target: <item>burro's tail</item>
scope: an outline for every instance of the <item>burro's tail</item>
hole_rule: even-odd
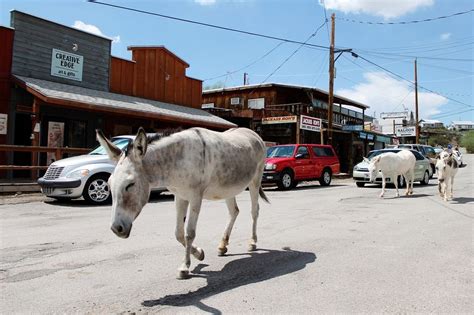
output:
[[[259,194],[260,196],[265,202],[270,203],[269,199],[268,199],[263,190],[261,186],[259,188]]]

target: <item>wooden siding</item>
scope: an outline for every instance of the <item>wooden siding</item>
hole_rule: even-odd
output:
[[[133,95],[133,84],[135,64],[134,62],[115,57],[111,57],[110,80],[110,92],[128,95]]]
[[[11,74],[12,54],[14,34],[14,30],[4,27],[0,27],[0,101],[0,113],[5,114],[9,114],[9,106],[11,91]],[[0,164],[3,165],[7,164],[7,152],[0,152]],[[0,144],[8,144],[8,134],[4,135],[0,134]],[[8,115],[7,126],[11,126],[8,129],[12,130],[13,123],[11,115]],[[0,171],[0,178],[4,178],[6,174],[4,171]]]
[[[186,69],[188,65],[165,48],[161,47],[131,47],[133,61],[129,61],[113,57],[111,63],[111,71],[110,90],[113,92],[165,102],[190,107],[197,108],[201,108],[202,92],[202,81],[192,78],[186,77]]]
[[[109,91],[109,62],[111,47],[111,40],[97,36],[23,13],[16,11],[11,11],[11,24],[15,31],[13,50],[13,56],[12,73],[19,75],[41,79],[99,90]],[[83,56],[84,58],[82,81],[77,81],[51,76],[51,56],[53,48]],[[73,43],[78,45],[78,51],[72,51]]]

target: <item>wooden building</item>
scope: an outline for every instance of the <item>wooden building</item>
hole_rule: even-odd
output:
[[[291,143],[327,143],[328,92],[315,88],[285,84],[265,83],[265,84],[230,87],[204,91],[202,108],[237,124],[257,131],[265,141],[282,144]],[[367,133],[364,129],[365,111],[368,106],[340,96],[335,95],[333,110],[333,146],[341,159],[341,172],[350,172],[355,162],[361,160],[366,153]],[[299,123],[301,115],[322,119],[321,132],[302,130]],[[268,117],[291,117],[296,115],[296,119],[272,119],[270,124]],[[376,137],[372,135],[370,141],[376,141]]]
[[[110,56],[112,40],[14,10],[11,14],[11,28],[0,27],[0,57],[0,118],[8,122],[2,135],[0,131],[0,144],[89,148],[96,146],[95,129],[100,128],[109,136],[135,133],[141,125],[149,132],[172,128],[184,128],[199,126],[223,131],[236,125],[201,109],[202,80],[186,77],[187,63],[163,46],[149,46],[131,47],[132,61]],[[31,153],[2,154],[3,164],[31,165]],[[45,156],[41,156],[42,164],[47,163]]]

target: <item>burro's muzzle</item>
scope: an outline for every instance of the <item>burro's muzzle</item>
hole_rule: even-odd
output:
[[[111,224],[113,225],[109,228],[119,237],[124,238],[128,238],[130,235],[130,231],[132,231],[132,224],[127,224],[122,221],[117,221]]]
[[[130,234],[132,228],[132,224],[131,222],[127,222],[127,220],[123,220],[119,218],[115,219],[111,226],[111,229],[118,237],[123,238],[128,238]]]

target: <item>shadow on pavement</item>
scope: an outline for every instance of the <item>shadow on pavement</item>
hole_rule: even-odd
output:
[[[207,279],[207,285],[191,292],[179,294],[167,295],[154,300],[147,300],[141,303],[146,307],[153,307],[158,305],[179,306],[195,306],[203,311],[215,314],[221,314],[221,311],[212,307],[206,305],[201,301],[207,298],[238,287],[267,280],[301,270],[305,268],[307,264],[312,263],[316,260],[316,254],[309,252],[302,252],[289,249],[277,250],[260,249],[255,252],[245,254],[247,257],[234,260],[228,263],[219,271],[203,271],[203,269],[209,265],[203,264],[197,265],[193,271],[191,277],[199,277]]]
[[[472,203],[474,202],[474,198],[470,197],[456,197],[458,198],[453,198],[452,201],[457,204],[463,204]]]

